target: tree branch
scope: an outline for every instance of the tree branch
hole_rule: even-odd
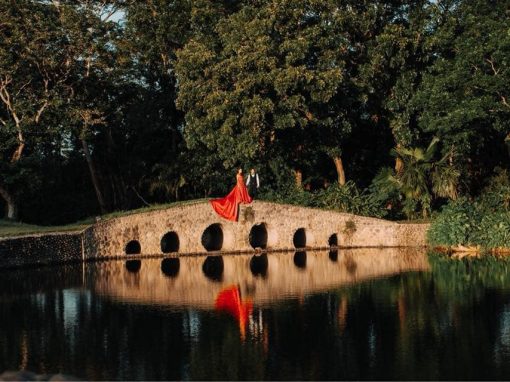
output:
[[[15,122],[17,127],[18,131],[21,130],[19,126],[21,122],[21,120],[18,116],[12,104],[12,102],[11,97],[7,88],[7,84],[8,85],[12,82],[12,78],[9,78],[7,75],[4,80],[4,78],[0,78],[0,98],[7,108]]]
[[[509,108],[510,108],[510,104],[507,101],[505,97],[501,95],[500,98],[501,96],[501,100],[503,104],[503,105]]]
[[[43,104],[39,109],[36,114],[34,118],[35,123],[38,124],[41,116],[45,109],[48,105],[49,104],[48,100],[45,100]]]
[[[18,91],[17,93],[16,91],[15,97],[17,97],[25,87],[29,85],[32,81],[31,78],[30,80],[26,82],[26,83],[22,85]]]
[[[492,60],[488,59],[484,60],[490,64],[492,69],[494,73],[494,75],[498,75],[499,71],[498,69],[497,71],[494,65],[494,62]]]

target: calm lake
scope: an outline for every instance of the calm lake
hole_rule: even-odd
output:
[[[491,258],[452,260],[444,256],[411,249],[358,249],[350,250],[213,257],[190,257],[101,262],[0,272],[0,371],[25,369],[41,374],[65,373],[87,380],[245,380],[438,379],[507,379],[510,375],[510,261]]]

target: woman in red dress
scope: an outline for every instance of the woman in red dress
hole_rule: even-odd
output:
[[[223,198],[209,200],[213,208],[218,214],[226,219],[233,221],[237,221],[238,217],[239,203],[248,204],[252,202],[252,198],[249,196],[247,188],[245,185],[244,180],[242,173],[242,169],[239,167],[236,177],[237,182],[236,185],[228,195]]]

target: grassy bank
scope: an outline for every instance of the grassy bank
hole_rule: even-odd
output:
[[[73,223],[67,225],[51,226],[46,226],[34,225],[0,219],[0,238],[5,237],[20,236],[34,234],[38,234],[56,232],[64,232],[81,231],[96,221],[96,217],[89,217],[89,218]],[[119,217],[165,209],[167,208],[193,204],[202,202],[208,199],[199,199],[197,200],[183,201],[171,203],[154,205],[133,210],[125,211],[117,211],[104,215],[100,216],[101,220],[107,220]]]
[[[32,234],[46,233],[57,232],[64,232],[79,231],[84,229],[94,221],[91,218],[86,220],[67,225],[57,226],[45,226],[33,225],[16,222],[9,221],[5,220],[0,220],[0,238],[3,237],[20,236]]]

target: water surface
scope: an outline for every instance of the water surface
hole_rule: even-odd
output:
[[[510,372],[510,264],[504,260],[453,260],[415,250],[378,249],[331,252],[281,253],[255,256],[193,257],[106,262],[0,272],[0,371],[26,369],[42,374],[64,373],[90,380],[230,380],[449,379],[507,379]]]

